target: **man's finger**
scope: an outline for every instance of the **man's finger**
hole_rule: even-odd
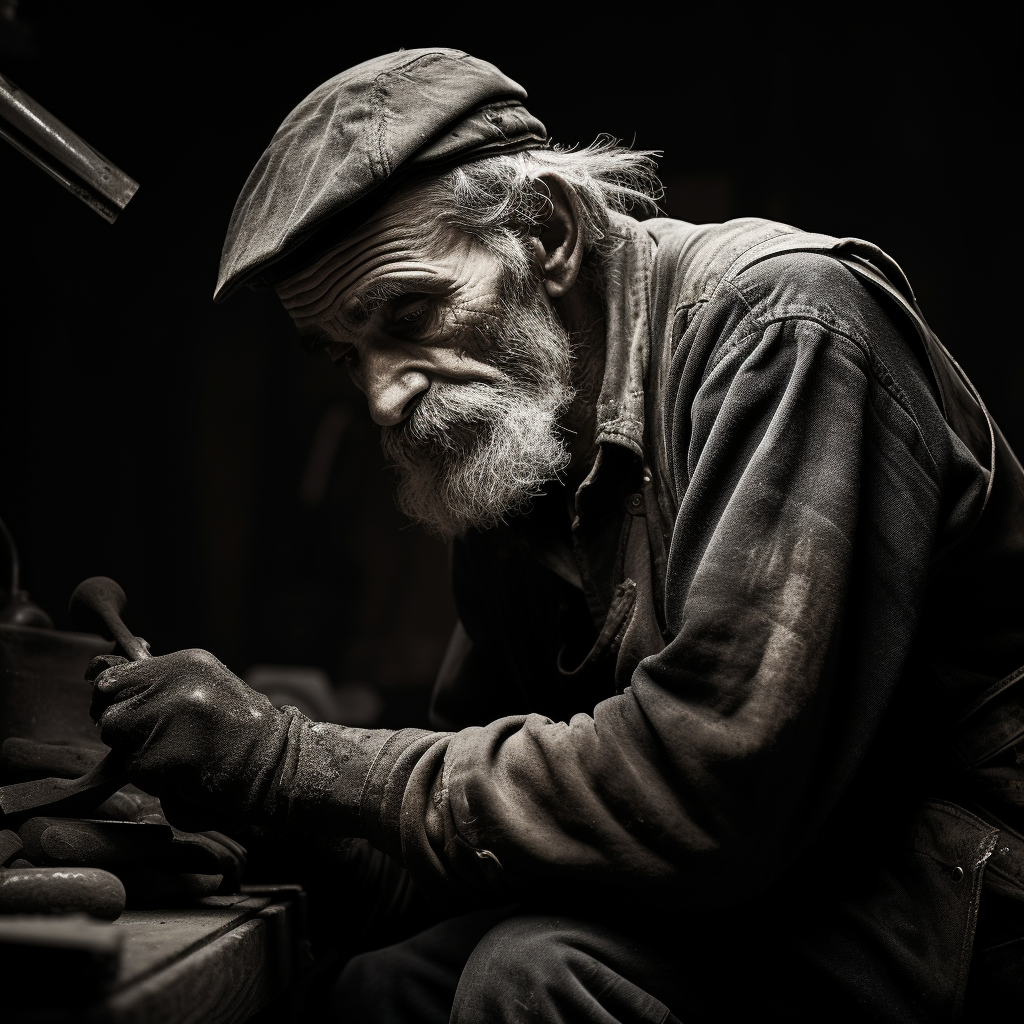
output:
[[[107,669],[99,672],[93,680],[94,695],[97,691],[111,696],[117,694],[128,694],[134,692],[141,692],[155,681],[152,672],[147,667],[152,661],[131,661],[121,658]]]
[[[90,662],[85,673],[85,679],[89,682],[94,682],[102,673],[111,668],[127,663],[128,659],[117,655],[107,654],[94,657]]]
[[[110,708],[124,703],[149,689],[151,683],[145,678],[136,680],[119,672],[120,666],[114,666],[100,674],[94,682],[90,710],[90,714],[94,721],[102,727],[107,727],[108,721],[101,721],[101,717],[109,720]]]

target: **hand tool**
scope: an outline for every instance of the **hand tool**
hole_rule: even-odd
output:
[[[102,869],[83,867],[42,867],[20,868],[0,868],[0,914],[51,914],[86,913],[94,917],[110,920],[116,919],[124,910],[126,898],[124,885],[118,877]]]
[[[129,659],[134,661],[143,660],[150,657],[149,644],[144,640],[133,635],[126,627],[121,618],[127,604],[127,598],[122,588],[109,577],[97,576],[86,579],[76,587],[69,601],[69,611],[78,618],[94,625],[98,623],[106,627],[106,631],[121,647]]]
[[[73,814],[77,810],[88,809],[102,802],[128,782],[121,756],[112,750],[88,773],[76,779],[46,778],[0,787],[0,809],[8,817],[42,809],[53,815]]]
[[[174,836],[171,826],[164,824],[107,821],[45,816],[37,816],[27,820],[19,827],[18,834],[23,844],[24,857],[36,866],[88,866],[116,872],[142,862],[163,867],[173,860],[172,847]],[[196,870],[194,857],[185,863],[179,870]]]
[[[5,780],[16,781],[50,775],[65,778],[76,778],[97,765],[105,753],[102,749],[63,742],[43,741],[20,736],[8,736],[0,746],[0,772]]]
[[[23,851],[23,844],[19,835],[13,831],[9,830],[4,830],[0,832],[0,865],[5,865],[17,857]]]
[[[50,815],[70,815],[97,805],[128,782],[121,756],[112,750],[88,773],[76,779],[47,778],[0,787],[0,809],[8,816],[45,808]],[[127,602],[123,589],[109,577],[92,577],[80,583],[72,595],[69,608],[76,615],[90,617],[102,624],[131,660],[138,661],[151,657],[148,643],[130,633],[121,618]]]
[[[25,857],[38,866],[84,865],[116,872],[143,863],[150,867],[179,872],[224,874],[230,851],[223,845],[205,836],[181,832],[166,823],[114,821],[45,816],[36,816],[24,822],[18,831]]]
[[[6,833],[22,844],[24,855],[33,866],[77,870],[79,866],[111,871],[123,880],[130,906],[150,905],[156,900],[238,891],[246,851],[225,836],[184,833],[165,823],[110,821],[41,816],[30,818],[20,826],[18,834]]]

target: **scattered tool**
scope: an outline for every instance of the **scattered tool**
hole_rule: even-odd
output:
[[[169,860],[174,836],[171,826],[165,824],[125,822],[112,822],[59,817],[40,816],[31,818],[20,826],[18,834],[23,843],[24,856],[35,865],[53,867],[78,865],[105,869],[116,873],[140,862],[162,866]],[[182,870],[195,870],[195,863],[187,863]]]
[[[102,802],[128,782],[120,755],[112,751],[88,773],[76,779],[46,778],[0,787],[0,809],[6,815],[11,816],[44,809],[51,815],[73,814],[77,810],[92,808]]]
[[[68,868],[38,867],[20,868],[0,868],[0,914],[51,914],[86,913],[93,917],[114,921],[123,912],[126,900],[125,888],[118,877],[102,869],[79,867]]]
[[[19,736],[8,736],[0,746],[0,772],[3,778],[15,781],[49,775],[65,778],[76,778],[95,767],[105,754],[102,749],[69,743],[35,739]]]
[[[128,783],[121,756],[111,751],[88,773],[76,779],[47,778],[0,787],[0,810],[8,816],[45,809],[49,815],[70,815],[91,809]],[[92,577],[80,583],[72,595],[69,608],[78,617],[92,620],[93,625],[102,625],[133,662],[151,657],[148,642],[131,634],[120,618],[128,602],[123,589],[109,577]]]
[[[6,865],[21,853],[23,849],[23,844],[21,839],[18,834],[10,830],[4,830],[0,832],[0,865]]]
[[[165,823],[115,821],[44,816],[30,818],[19,826],[18,834],[0,832],[0,837],[12,836],[10,858],[21,852],[34,865],[52,867],[78,865],[100,868],[119,874],[140,865],[169,872],[217,875],[229,881],[237,888],[246,851],[226,837],[215,834],[185,833]]]

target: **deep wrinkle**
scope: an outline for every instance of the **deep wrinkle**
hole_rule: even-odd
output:
[[[467,239],[454,239],[437,254],[426,252],[422,237],[430,232],[421,218],[399,206],[379,212],[371,225],[317,261],[312,267],[278,286],[278,294],[303,335],[316,335],[318,348],[325,348],[333,361],[347,364],[357,386],[367,394],[372,416],[383,425],[411,411],[409,391],[424,390],[437,380],[498,384],[501,377],[473,339],[486,337],[492,332],[463,329],[496,316],[502,275],[498,260],[477,243]],[[402,317],[416,311],[421,295],[425,301],[424,315],[403,322]]]

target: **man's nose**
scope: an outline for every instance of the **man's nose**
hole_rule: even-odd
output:
[[[371,417],[380,426],[394,426],[406,418],[415,407],[415,399],[430,387],[430,379],[423,370],[408,365],[407,361],[378,357],[369,359],[359,383],[367,397]]]

